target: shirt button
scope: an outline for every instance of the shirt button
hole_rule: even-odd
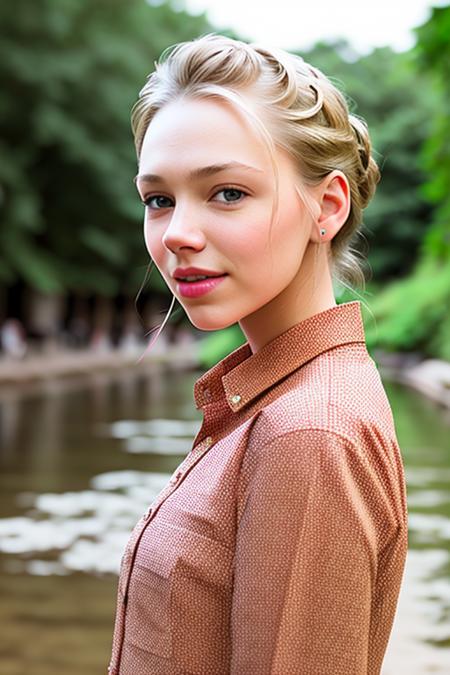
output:
[[[211,392],[209,388],[205,388],[203,391],[204,396],[206,400],[210,400],[211,398]]]
[[[205,440],[205,445],[208,447],[212,444],[213,440],[211,436],[208,436]]]
[[[231,403],[236,404],[240,402],[241,400],[241,395],[237,394],[230,396]]]
[[[182,475],[182,471],[180,469],[172,478],[170,481],[170,482],[172,485],[177,483]]]

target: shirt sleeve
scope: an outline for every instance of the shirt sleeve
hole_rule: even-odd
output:
[[[250,450],[244,472],[248,477],[239,519],[234,567],[233,600],[231,614],[232,649],[230,675],[367,675],[367,664],[372,595],[376,576],[381,523],[386,517],[386,496],[383,484],[364,452],[340,435],[322,429],[306,429],[285,433],[262,448]]]

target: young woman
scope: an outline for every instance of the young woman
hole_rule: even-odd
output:
[[[407,552],[407,507],[403,466],[391,409],[376,367],[367,350],[359,300],[336,305],[332,282],[364,279],[350,246],[379,177],[365,122],[349,113],[345,98],[322,73],[299,58],[283,51],[211,34],[167,49],[143,88],[132,115],[139,166],[136,184],[145,208],[145,239],[149,254],[195,327],[210,332],[238,323],[248,340],[198,379],[194,386],[195,405],[203,411],[203,422],[191,450],[134,529],[122,560],[110,674],[115,675],[197,674],[212,675],[379,675],[394,618]]]

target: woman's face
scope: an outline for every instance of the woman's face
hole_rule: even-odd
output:
[[[295,190],[296,172],[290,157],[282,150],[277,150],[275,157],[279,172],[279,210],[269,239],[273,200],[275,196],[275,182],[269,153],[248,120],[226,102],[216,99],[185,99],[175,101],[162,108],[154,117],[145,134],[136,184],[142,200],[146,203],[144,228],[145,242],[150,255],[170,289],[184,308],[192,324],[201,330],[219,330],[241,321],[273,302],[289,285],[294,284],[311,234],[312,219]],[[224,275],[219,283],[206,282],[210,292],[196,294],[199,283],[179,283],[173,275],[177,267],[185,268],[193,266]]]

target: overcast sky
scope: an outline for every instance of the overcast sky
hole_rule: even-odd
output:
[[[206,10],[212,24],[218,28],[233,28],[244,40],[261,41],[286,49],[306,49],[319,40],[346,37],[359,53],[367,53],[375,47],[388,45],[397,51],[409,49],[415,42],[411,29],[423,23],[430,15],[432,6],[448,5],[450,0],[307,0],[191,0],[185,0],[185,6],[192,14]]]

